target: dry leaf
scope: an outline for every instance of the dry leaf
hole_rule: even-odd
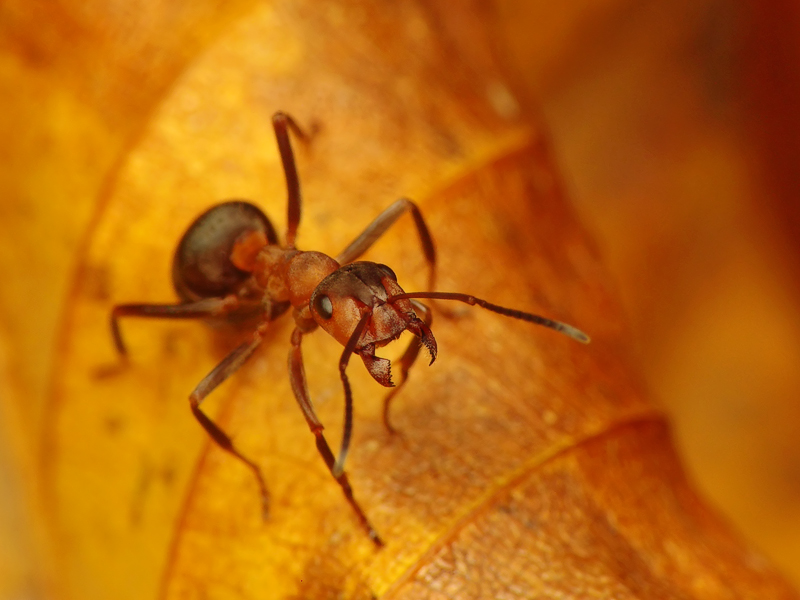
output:
[[[521,598],[565,596],[665,598],[796,597],[765,561],[744,545],[692,494],[670,445],[665,419],[651,408],[638,381],[609,277],[564,199],[543,135],[500,75],[484,38],[481,12],[465,4],[353,3],[269,3],[253,6],[183,70],[179,59],[161,73],[182,73],[167,89],[167,74],[137,92],[151,101],[127,102],[125,94],[104,96],[120,123],[129,110],[137,126],[116,141],[109,136],[104,185],[97,187],[84,245],[77,247],[75,284],[64,302],[54,372],[43,411],[42,458],[43,501],[54,560],[53,596],[68,598]],[[381,390],[355,362],[350,369],[356,401],[355,433],[348,469],[358,499],[388,544],[382,551],[371,545],[323,464],[291,393],[285,367],[291,318],[276,322],[259,353],[207,401],[208,411],[265,470],[273,500],[269,520],[261,521],[256,486],[248,471],[210,443],[187,409],[186,395],[244,334],[186,322],[123,322],[131,360],[124,366],[114,354],[108,331],[108,311],[115,302],[170,301],[169,266],[175,243],[195,215],[222,198],[251,198],[282,228],[285,221],[285,189],[269,118],[279,108],[318,132],[309,148],[297,152],[305,203],[298,246],[335,254],[395,197],[417,199],[439,244],[441,289],[470,293],[573,323],[593,335],[587,348],[557,334],[474,309],[434,321],[441,357],[431,368],[419,363],[394,406],[394,421],[404,435],[392,438],[380,424]],[[311,392],[332,441],[341,428],[340,347],[319,332],[303,347]],[[424,264],[411,223],[404,222],[378,243],[368,256],[392,266],[407,290],[424,287]],[[99,80],[113,89],[126,90],[148,71],[127,55],[137,69],[107,71]],[[163,26],[171,17],[155,6],[138,14]],[[214,38],[208,16],[198,26],[197,40]],[[85,179],[97,181],[98,171],[85,166]]]

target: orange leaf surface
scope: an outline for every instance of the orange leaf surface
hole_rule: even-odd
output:
[[[130,30],[150,43],[119,39],[102,27],[88,43],[87,61],[107,55],[115,66],[94,79],[108,90],[48,84],[69,98],[101,99],[87,114],[109,116],[97,129],[100,164],[70,164],[88,197],[67,211],[83,231],[68,261],[43,242],[49,257],[26,260],[75,269],[74,280],[48,289],[68,293],[44,313],[59,323],[57,334],[36,338],[55,347],[52,377],[31,417],[16,399],[19,421],[41,424],[38,472],[50,551],[52,595],[67,598],[467,598],[630,597],[648,598],[797,597],[767,563],[739,540],[691,491],[670,443],[665,419],[651,407],[636,372],[610,279],[564,198],[544,134],[504,81],[490,51],[479,13],[461,4],[381,4],[354,2],[264,3],[225,11],[203,2],[196,13],[172,14],[155,3],[137,14],[148,26]],[[289,386],[286,367],[291,317],[276,321],[260,351],[204,405],[244,452],[264,467],[273,500],[268,520],[260,519],[258,491],[250,473],[211,443],[188,411],[186,395],[246,334],[189,322],[123,321],[131,361],[123,365],[114,354],[108,329],[108,312],[115,302],[167,302],[174,298],[168,275],[174,245],[196,214],[224,198],[248,198],[261,206],[281,230],[285,224],[286,194],[270,118],[283,109],[316,134],[309,148],[296,148],[305,201],[298,246],[336,254],[394,199],[405,195],[418,201],[436,240],[440,258],[439,289],[464,292],[573,323],[593,336],[591,346],[477,309],[461,310],[452,318],[434,314],[440,357],[432,368],[418,363],[392,409],[401,436],[390,436],[381,425],[381,389],[355,361],[350,369],[356,403],[355,433],[348,468],[355,494],[388,545],[379,551],[367,539],[319,457]],[[334,445],[341,429],[340,346],[320,332],[303,346],[312,399]],[[370,251],[369,257],[392,266],[407,291],[424,288],[424,263],[411,222],[406,218]],[[23,296],[8,294],[9,314],[25,314]],[[164,38],[166,50],[151,49]]]

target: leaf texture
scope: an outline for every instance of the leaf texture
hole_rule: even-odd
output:
[[[130,111],[140,122],[109,151],[65,305],[52,378],[43,411],[41,476],[53,556],[56,598],[680,598],[797,597],[767,563],[738,539],[691,491],[670,443],[667,424],[650,403],[636,372],[615,293],[595,248],[566,202],[544,131],[507,81],[490,51],[481,5],[351,2],[274,2],[244,5],[228,14],[229,26],[198,25],[197,53],[165,70],[149,100],[131,109],[118,97],[111,112],[120,120]],[[245,197],[259,204],[282,231],[287,196],[270,120],[276,110],[285,110],[315,134],[309,146],[295,145],[305,202],[298,246],[335,255],[397,196],[417,200],[438,243],[441,290],[463,292],[572,323],[591,334],[591,346],[477,309],[434,314],[440,357],[431,368],[418,364],[392,409],[399,436],[391,436],[381,424],[381,390],[355,362],[350,369],[356,402],[355,435],[347,468],[357,497],[388,545],[379,551],[368,541],[318,455],[290,388],[285,368],[291,317],[273,323],[263,348],[204,404],[242,451],[264,467],[272,498],[270,516],[261,520],[256,486],[248,471],[210,443],[187,409],[187,394],[248,332],[187,322],[124,321],[130,363],[114,357],[107,317],[114,302],[170,302],[169,266],[174,245],[195,215],[220,200]],[[342,408],[337,363],[341,348],[319,332],[303,347],[311,394],[331,441],[339,440]],[[392,266],[406,290],[422,289],[427,276],[412,224],[402,221],[370,251],[369,258]],[[101,78],[126,89],[137,79],[124,71]]]

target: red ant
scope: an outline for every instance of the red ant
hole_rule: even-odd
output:
[[[111,327],[117,350],[126,354],[117,319],[123,316],[162,318],[258,318],[251,338],[234,349],[197,386],[188,398],[193,415],[217,444],[251,468],[260,490],[265,515],[270,497],[259,467],[236,449],[231,440],[199,407],[204,399],[247,360],[262,341],[269,323],[291,308],[295,322],[289,357],[289,374],[293,392],[316,441],[317,448],[372,541],[379,546],[384,544],[354,497],[344,467],[352,431],[352,393],[345,369],[353,353],[358,355],[373,378],[383,386],[392,387],[389,359],[376,357],[375,350],[395,340],[408,329],[415,337],[400,359],[400,381],[384,399],[384,424],[392,432],[388,417],[389,402],[404,382],[422,346],[426,348],[433,364],[438,348],[430,328],[432,312],[417,299],[453,300],[479,306],[499,314],[551,328],[586,344],[589,336],[569,325],[515,309],[501,307],[467,294],[430,291],[407,293],[400,287],[393,271],[386,265],[364,261],[354,262],[406,212],[411,212],[429,269],[429,291],[435,288],[436,253],[432,237],[418,207],[409,199],[400,199],[388,207],[334,259],[320,252],[296,250],[295,241],[301,215],[300,186],[289,131],[305,142],[309,139],[292,118],[278,111],[272,119],[288,190],[288,222],[284,246],[279,243],[274,227],[260,209],[245,201],[229,201],[212,207],[196,219],[179,241],[173,262],[172,281],[181,301],[177,304],[124,304],[112,308]],[[333,455],[309,396],[300,347],[304,335],[314,331],[319,326],[345,346],[338,365],[345,395],[344,429],[338,460]]]

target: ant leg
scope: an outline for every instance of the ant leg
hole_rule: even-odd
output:
[[[303,142],[308,142],[309,137],[290,116],[282,112],[277,112],[272,116],[273,125],[286,180],[288,199],[288,216],[287,221],[286,244],[287,248],[294,248],[296,235],[301,215],[301,194],[298,174],[289,135],[289,130]]]
[[[180,319],[207,318],[221,316],[235,311],[242,306],[238,297],[232,295],[219,298],[206,298],[198,301],[178,304],[125,304],[113,306],[110,317],[110,325],[115,345],[119,353],[124,356],[128,353],[122,338],[118,321],[120,317],[126,316],[155,318]]]
[[[350,263],[367,251],[404,213],[411,212],[417,230],[424,255],[429,267],[428,289],[432,291],[435,287],[436,277],[436,255],[435,246],[431,234],[417,205],[407,198],[400,198],[379,214],[349,246],[342,251],[336,259],[341,264]]]
[[[400,432],[392,426],[389,417],[390,403],[403,386],[407,380],[408,374],[412,366],[416,360],[422,346],[422,342],[418,337],[414,336],[409,345],[399,360],[400,371],[399,380],[396,384],[387,394],[384,399],[383,408],[383,423],[389,433],[394,435]],[[432,313],[429,307],[416,301],[412,301],[414,307],[422,313],[422,320],[429,328],[432,323]]]
[[[371,316],[372,312],[367,312],[362,317],[350,337],[342,353],[339,364],[340,375],[344,389],[345,399],[345,408],[343,432],[339,457],[334,466],[332,473],[336,478],[344,472],[344,465],[349,448],[352,430],[352,416],[353,412],[351,387],[346,372],[346,368],[365,327],[367,321]]]
[[[234,445],[230,437],[215,424],[200,408],[201,403],[210,393],[233,373],[238,370],[260,344],[266,331],[267,323],[262,323],[256,331],[252,340],[242,343],[230,353],[198,384],[189,397],[191,411],[200,424],[218,446],[244,463],[252,472],[255,477],[259,488],[262,504],[262,511],[263,519],[267,518],[269,507],[269,493],[261,471],[257,464],[239,452]]]
[[[299,329],[295,329],[291,337],[292,348],[289,355],[289,369],[291,385],[295,396],[311,431],[315,436],[317,448],[329,470],[340,486],[348,502],[354,510],[361,525],[376,546],[382,547],[384,543],[355,499],[346,473],[342,472],[337,475],[335,473],[336,460],[323,434],[323,427],[314,411],[308,391],[302,357],[301,343],[303,334]]]

